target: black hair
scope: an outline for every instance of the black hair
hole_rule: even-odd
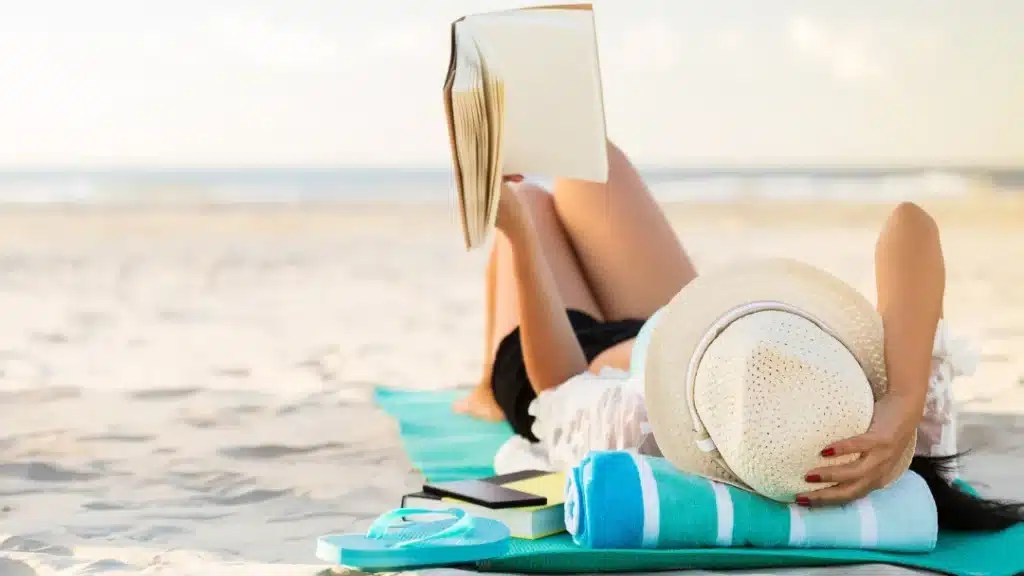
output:
[[[956,462],[962,454],[943,457],[914,456],[909,468],[924,479],[936,504],[939,528],[944,530],[967,531],[999,531],[1024,521],[1024,503],[986,499],[971,494],[958,485],[948,482]]]

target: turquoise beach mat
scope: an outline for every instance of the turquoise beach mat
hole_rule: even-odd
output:
[[[936,549],[928,554],[896,554],[855,550],[719,548],[675,550],[591,550],[580,548],[565,534],[535,541],[515,540],[509,552],[501,558],[477,564],[477,568],[487,571],[545,573],[622,572],[693,569],[720,570],[875,563],[884,563],[965,576],[1012,576],[1024,570],[1024,524],[997,534],[977,534],[941,533]],[[402,445],[414,465],[430,482],[486,477],[494,474],[492,463],[495,452],[513,433],[507,425],[487,423],[451,413],[450,405],[463,391],[418,392],[379,388],[375,392],[375,403],[398,422]]]

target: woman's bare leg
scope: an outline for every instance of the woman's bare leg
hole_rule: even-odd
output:
[[[485,306],[484,329],[483,370],[477,385],[469,396],[457,400],[453,405],[453,410],[457,413],[467,414],[488,421],[500,421],[504,418],[494,400],[491,385],[491,375],[493,366],[495,311],[496,300],[495,296],[497,276],[497,258],[498,244],[494,244],[490,252],[485,273]]]
[[[608,147],[609,175],[607,184],[570,180],[557,180],[554,192],[556,209],[570,237],[594,294],[607,320],[646,318],[668,302],[678,291],[696,276],[695,268],[661,209],[655,201],[634,166],[621,150],[609,141]]]
[[[627,156],[617,146],[608,142],[609,178],[606,184],[563,179],[556,182],[554,194],[557,211],[568,233],[601,309],[608,320],[647,318],[667,303],[684,286],[696,276],[696,271],[670,224]],[[605,351],[591,362],[590,371],[597,372],[604,367],[628,369],[633,340],[627,340]]]
[[[501,200],[496,224],[511,246],[511,269],[515,282],[516,310],[525,368],[534,391],[539,394],[545,390],[556,386],[587,369],[587,360],[566,312],[570,308],[575,308],[600,320],[601,314],[570,243],[556,214],[551,195],[539,187],[525,186],[516,191],[506,190]],[[498,334],[503,334],[500,311],[497,317]],[[503,285],[499,283],[499,304]]]
[[[563,307],[579,310],[599,319],[603,318],[600,308],[587,283],[586,278],[569,239],[555,210],[555,204],[552,195],[543,189],[530,184],[520,184],[516,190],[516,194],[528,212],[536,238],[542,249],[543,262],[552,274]],[[494,291],[493,328],[487,359],[487,399],[484,392],[475,392],[467,400],[472,402],[489,404],[488,410],[497,408],[490,393],[490,366],[497,348],[505,337],[520,325],[520,305],[516,274],[516,260],[512,243],[506,235],[499,231],[496,235],[492,256],[494,269]],[[467,405],[465,411],[475,414],[484,409]],[[524,355],[528,345],[524,340]]]
[[[588,285],[584,271],[575,253],[569,237],[557,215],[553,195],[542,188],[527,183],[520,185],[516,191],[522,203],[527,207],[547,264],[551,270],[563,303],[566,307],[582,311],[599,319],[603,318],[599,305]],[[494,347],[491,351],[492,355],[501,340],[520,324],[518,290],[516,286],[513,255],[513,246],[505,234],[499,231],[496,238],[497,250],[497,267]]]

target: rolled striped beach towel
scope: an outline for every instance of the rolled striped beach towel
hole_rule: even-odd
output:
[[[741,547],[777,548],[781,547],[869,549],[896,552],[929,552],[937,545],[938,525],[935,503],[924,480],[910,470],[891,485],[850,504],[839,507],[809,509],[777,502],[743,490],[679,471],[664,459],[625,451],[592,452],[567,477],[565,515],[567,530],[579,546],[606,549]]]

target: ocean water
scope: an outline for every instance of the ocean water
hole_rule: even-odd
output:
[[[450,171],[441,169],[305,169],[167,170],[66,170],[0,171],[0,205],[79,204],[83,205],[212,204],[374,203],[379,202],[422,203],[450,202],[454,196],[454,185]],[[641,171],[655,196],[662,201],[732,202],[746,199],[875,201],[879,202],[1019,191],[1024,189],[1024,170],[936,170],[922,169],[884,170],[689,170],[653,169]],[[551,184],[538,178],[540,184]]]

